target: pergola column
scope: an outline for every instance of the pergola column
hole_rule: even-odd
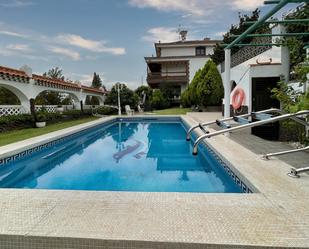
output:
[[[230,100],[231,86],[230,82],[231,64],[231,49],[225,49],[225,63],[224,82],[224,117],[226,118],[230,117]]]

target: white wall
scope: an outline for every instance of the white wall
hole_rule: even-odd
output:
[[[165,48],[161,48],[161,57],[172,56],[195,56],[196,54],[196,47],[198,47],[198,45],[195,47],[179,47]],[[206,48],[206,55],[212,55],[214,51],[214,47],[212,46],[205,46]]]
[[[161,57],[172,56],[195,56],[195,47],[182,47],[178,48],[161,48]]]
[[[235,81],[237,85],[236,89],[240,86],[245,92],[245,100],[243,104],[249,106],[249,112],[252,111],[251,101],[252,97],[252,78],[257,77],[277,77],[283,75],[287,78],[289,73],[287,69],[289,64],[289,60],[287,55],[288,51],[284,48],[277,47],[273,47],[273,48],[259,55],[248,60],[241,64],[236,66],[231,69],[231,82]],[[260,62],[267,62],[271,58],[273,63],[282,63],[282,65],[269,65],[249,66],[252,64],[257,64],[257,60]],[[224,73],[221,73],[222,79],[224,79]],[[233,93],[232,91],[231,96],[232,98]]]
[[[196,72],[205,65],[208,60],[210,60],[210,58],[204,57],[198,57],[194,58],[191,58],[189,62],[189,82],[191,82],[194,77]]]

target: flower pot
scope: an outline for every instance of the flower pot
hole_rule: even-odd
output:
[[[42,128],[46,126],[46,122],[45,121],[43,122],[36,122],[36,127],[38,128]]]

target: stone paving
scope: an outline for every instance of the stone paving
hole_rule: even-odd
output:
[[[228,137],[222,135],[208,140],[209,145],[218,151],[225,159],[231,163],[236,171],[255,186],[259,193],[251,194],[205,194],[183,193],[160,193],[73,191],[6,189],[0,189],[0,248],[84,248],[145,248],[245,248],[309,248],[309,175],[305,175],[298,179],[289,178],[286,174],[292,166],[278,159],[267,161],[261,160],[259,155],[244,147]],[[182,117],[184,121],[191,125],[198,121],[190,114]],[[62,136],[67,131],[63,129]]]

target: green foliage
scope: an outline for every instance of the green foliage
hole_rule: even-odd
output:
[[[154,89],[151,100],[151,104],[154,109],[158,109],[158,110],[166,108],[168,104],[167,101],[166,97],[163,94],[160,89],[156,89],[155,91]]]
[[[221,100],[224,94],[224,90],[222,81],[220,73],[218,71],[216,66],[214,62],[210,60],[205,65],[202,69],[198,70],[189,86],[183,93],[181,97],[181,102],[184,107],[189,107],[193,105],[200,105],[204,106],[215,105],[221,105]]]
[[[91,86],[95,88],[99,88],[102,87],[102,81],[98,73],[97,75],[95,71],[94,73],[92,83],[92,85]]]
[[[46,77],[52,78],[54,79],[65,80],[65,78],[63,74],[62,69],[61,69],[57,67],[53,68],[52,67],[49,71],[44,73],[43,76]]]
[[[9,90],[3,87],[0,87],[0,105],[20,105],[20,101],[16,95],[14,94]]]
[[[129,105],[132,109],[135,109],[137,106],[138,100],[138,96],[124,84],[122,84],[118,83],[114,85],[111,90],[107,96],[106,100],[106,104],[115,105],[117,106],[118,104],[118,97],[117,84],[120,84],[120,94],[121,104],[121,108],[124,109],[125,105]]]
[[[63,116],[68,116],[74,119],[79,118],[85,115],[81,110],[68,110],[64,112],[63,111]]]
[[[146,101],[151,99],[153,90],[148,86],[142,86],[138,87],[135,91],[135,92],[141,100],[144,98],[144,93],[146,96]]]
[[[198,83],[197,88],[197,96],[202,106],[206,107],[207,106],[220,105],[222,99],[224,95],[224,90],[221,76],[214,62],[210,60],[207,63],[203,69],[204,70],[206,71],[201,74],[203,75],[205,74],[204,78]]]
[[[278,83],[278,87],[273,89],[272,90],[273,97],[279,100],[281,104],[283,109],[287,112],[292,113],[297,112],[303,110],[309,110],[309,92],[303,93],[295,90],[288,84],[283,79]],[[289,120],[284,121],[280,122],[281,132],[285,137],[282,139],[287,140],[291,140],[295,141],[296,140],[302,143],[307,144],[309,142],[305,135],[305,131],[304,126],[300,125],[296,122]],[[309,118],[307,115],[307,121],[309,121],[308,118]]]
[[[103,115],[116,115],[118,112],[119,111],[115,108],[107,106],[104,106],[97,108],[96,111],[98,114]]]
[[[36,122],[46,122],[47,120],[46,116],[44,112],[38,112],[37,114],[36,112],[35,118]]]
[[[59,92],[51,91],[43,91],[36,97],[35,102],[36,105],[57,105],[61,104],[61,98]]]
[[[73,103],[72,99],[68,96],[66,97],[61,101],[61,105],[72,105]]]
[[[309,42],[309,36],[301,36],[296,38],[294,37],[284,37],[284,43],[286,44],[290,51],[290,62],[291,70],[293,71],[296,66],[300,63],[304,61],[306,54],[304,48],[305,44]],[[287,34],[288,33],[300,33],[309,32],[309,27],[308,23],[303,22],[305,23],[293,24],[287,24],[285,25]],[[296,11],[290,14],[285,18],[287,19],[308,19],[309,17],[309,4],[305,4],[304,6],[300,8]]]
[[[235,38],[232,38],[231,35],[240,35],[245,31],[246,31],[248,27],[245,23],[247,21],[257,21],[260,15],[260,11],[261,10],[257,9],[253,11],[251,15],[248,15],[239,13],[239,23],[235,25],[236,24],[232,24],[230,30],[226,33],[223,36],[223,42],[224,44],[228,44],[232,42]],[[224,48],[217,44],[214,50],[214,54],[211,57],[215,64],[217,65],[223,62],[224,60]],[[256,33],[263,33],[270,28],[266,25],[264,25],[262,26],[256,30]],[[253,38],[247,38],[242,41],[242,43],[248,43],[252,42]],[[236,47],[232,48],[232,54],[236,53],[240,48],[239,47]]]
[[[34,119],[33,119],[32,115],[28,114],[20,114],[18,115],[13,115],[0,117],[0,131],[2,132],[10,130],[24,128],[28,128],[33,126]]]

